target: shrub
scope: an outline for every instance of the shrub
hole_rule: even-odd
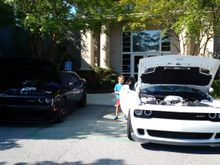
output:
[[[111,69],[106,69],[98,67],[95,67],[91,69],[93,70],[82,70],[78,71],[78,73],[81,77],[85,78],[87,82],[88,92],[91,93],[98,93],[113,92],[113,89],[116,82],[117,84],[117,76],[116,72],[115,72]]]
[[[212,95],[212,96],[216,98],[220,98],[220,79],[216,80],[214,80],[212,86],[212,87],[214,90],[214,92],[210,94]]]

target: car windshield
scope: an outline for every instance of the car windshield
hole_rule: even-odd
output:
[[[205,99],[210,99],[210,97],[208,95],[201,91],[193,88],[191,88],[187,86],[183,86],[165,85],[157,85],[153,86],[143,87],[140,92],[142,94],[146,94],[153,95],[159,97],[164,97],[170,95],[177,95],[191,100],[192,99],[200,100]]]
[[[70,82],[77,83],[79,80],[80,79],[78,75],[73,72],[71,73],[66,73],[64,72],[60,74],[61,80],[64,85],[68,85]]]

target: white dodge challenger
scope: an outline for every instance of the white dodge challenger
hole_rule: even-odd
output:
[[[130,140],[165,144],[182,145],[197,145],[220,146],[220,101],[213,98],[208,94],[211,88],[212,82],[220,64],[220,60],[197,56],[167,55],[169,56],[161,56],[144,58],[139,61],[138,79],[135,85],[135,90],[130,90],[129,88],[123,87],[120,93],[121,110],[127,115],[127,135]]]

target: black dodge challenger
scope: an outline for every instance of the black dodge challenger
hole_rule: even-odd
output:
[[[65,120],[65,116],[70,111],[77,106],[80,107],[84,107],[86,104],[86,81],[79,76],[75,72],[69,71],[59,73],[56,69],[51,62],[42,60],[22,58],[12,58],[4,59],[0,59],[0,120],[28,120],[32,121],[36,119],[51,121],[62,122]]]

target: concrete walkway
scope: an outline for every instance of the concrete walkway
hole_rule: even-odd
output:
[[[114,106],[115,104],[115,94],[113,93],[101,93],[99,94],[87,94],[87,104],[100,105],[109,105]]]
[[[115,94],[113,93],[103,93],[99,94],[87,94],[87,104],[90,105],[103,105],[112,106],[112,112],[111,112],[107,114],[106,114],[102,117],[103,119],[114,120],[115,116],[115,106],[114,106],[116,101],[115,96]],[[125,123],[127,122],[126,118],[125,118],[123,113],[120,111],[118,115],[119,115],[117,121]]]

